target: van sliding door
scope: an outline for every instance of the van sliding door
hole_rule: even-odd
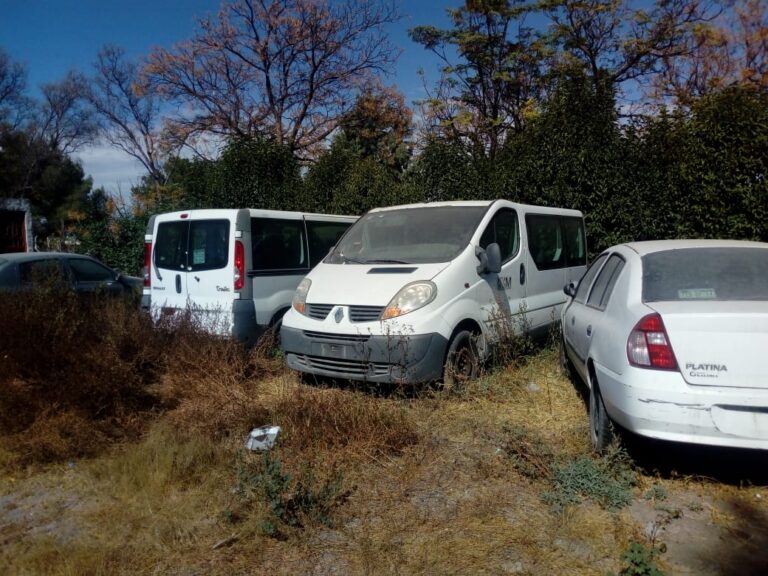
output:
[[[247,273],[251,279],[257,324],[269,325],[289,306],[298,283],[310,270],[310,262],[304,221],[300,218],[284,218],[251,217],[252,269]]]
[[[566,299],[562,289],[571,277],[579,277],[584,271],[586,263],[586,251],[583,222],[581,218],[551,214],[542,214],[528,213],[525,217],[527,231],[529,271],[528,294],[528,317],[531,329],[542,327],[559,320],[562,306]]]

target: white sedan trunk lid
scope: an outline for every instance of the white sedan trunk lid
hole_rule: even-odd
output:
[[[768,359],[768,301],[691,301],[686,302],[656,302],[648,304],[661,315],[681,372],[686,382],[693,385],[768,389],[767,365]]]

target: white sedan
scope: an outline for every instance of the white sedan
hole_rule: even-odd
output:
[[[577,286],[570,284],[564,288],[570,300],[562,309],[561,363],[572,376],[583,380],[590,390],[589,413],[591,438],[595,450],[602,451],[612,440],[612,422],[641,436],[681,442],[738,447],[768,449],[768,243],[716,240],[676,240],[628,243],[610,248],[596,258]]]

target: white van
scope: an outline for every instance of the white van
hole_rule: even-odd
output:
[[[500,321],[511,320],[518,331],[523,329],[535,335],[546,333],[559,318],[564,299],[563,286],[580,278],[587,267],[586,240],[583,217],[580,211],[532,206],[497,200],[418,204],[375,209],[362,216],[321,263],[298,286],[291,309],[283,318],[280,338],[288,366],[305,373],[355,380],[408,383],[441,380],[445,374],[465,380],[477,374],[478,365],[489,353],[490,345],[500,340]]]
[[[154,318],[188,309],[203,327],[214,333],[233,336],[248,344],[253,343],[266,328],[276,323],[290,306],[292,296],[301,278],[329,252],[346,230],[357,218],[353,217],[251,209],[198,209],[161,214],[150,217],[145,236],[145,265],[142,307],[149,310]]]

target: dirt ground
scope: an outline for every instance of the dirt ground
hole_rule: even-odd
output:
[[[379,501],[367,494],[368,502],[354,506],[358,515],[344,518],[342,525],[317,531],[305,545],[316,553],[299,557],[291,564],[273,565],[266,557],[258,573],[350,574],[363,573],[410,573],[397,570],[398,554],[434,546],[443,533],[449,542],[454,536],[451,522],[482,501],[494,511],[489,513],[488,530],[509,530],[510,537],[508,549],[499,553],[490,571],[483,569],[483,573],[512,574],[547,574],[548,566],[518,546],[514,528],[536,520],[537,495],[530,485],[513,478],[494,478],[481,484],[466,471],[473,469],[469,462],[455,461],[446,466],[425,468],[425,474],[381,484],[375,490],[390,493]],[[632,504],[616,517],[628,532],[639,531],[649,542],[662,547],[661,564],[667,574],[712,576],[761,575],[768,573],[768,490],[764,487],[734,485],[727,479],[686,476],[669,477],[647,476],[644,489],[637,489]],[[65,547],[79,540],[98,538],[98,523],[91,521],[96,506],[92,493],[74,463],[37,477],[24,480],[4,479],[0,501],[0,547],[25,542],[32,546],[43,542]],[[615,557],[596,548],[595,543],[568,534],[555,524],[543,530],[535,544],[561,556],[564,564],[572,563],[574,572],[615,573],[620,569]],[[348,547],[365,545],[366,534],[389,532],[387,547],[397,545],[401,551],[392,555],[393,566],[368,569],[350,562],[343,551]],[[401,506],[408,508],[411,521],[418,523],[420,540],[409,541],[408,521],[401,517],[402,526],[382,526],[393,519],[382,507],[390,505],[393,494],[402,499]],[[207,574],[213,565],[197,559],[186,565],[173,562],[177,574]],[[442,450],[436,437],[430,451],[430,458],[456,457],[452,450]],[[736,464],[748,467],[756,465],[756,454],[741,455]],[[466,446],[470,450],[483,450],[483,446]],[[587,509],[594,506],[586,502],[578,507]],[[239,573],[239,563],[234,563],[233,572]],[[413,572],[431,573],[428,567]],[[226,537],[218,542],[226,550]],[[445,572],[436,566],[435,574]]]
[[[621,556],[631,541],[662,552],[656,561],[666,575],[743,576],[768,574],[768,463],[764,452],[702,448],[625,438],[626,449],[639,470],[630,505],[618,510],[606,510],[587,498],[558,514],[541,502],[546,480],[521,474],[504,450],[508,426],[523,422],[532,426],[528,431],[573,457],[590,452],[586,443],[586,413],[571,385],[560,376],[552,354],[517,373],[501,373],[480,381],[458,399],[397,399],[417,428],[418,441],[399,454],[349,460],[345,482],[346,496],[330,523],[290,532],[283,540],[267,537],[222,520],[221,513],[231,505],[234,477],[230,458],[214,458],[196,479],[162,480],[160,459],[145,471],[160,480],[136,480],[128,471],[155,454],[140,443],[125,445],[101,458],[50,465],[41,469],[0,473],[0,574],[60,573],[65,574],[308,574],[319,575],[394,574],[618,574],[626,565]],[[293,379],[274,384],[289,391],[301,385]],[[176,449],[173,458],[184,459],[184,450]],[[153,450],[162,450],[162,437]]]

